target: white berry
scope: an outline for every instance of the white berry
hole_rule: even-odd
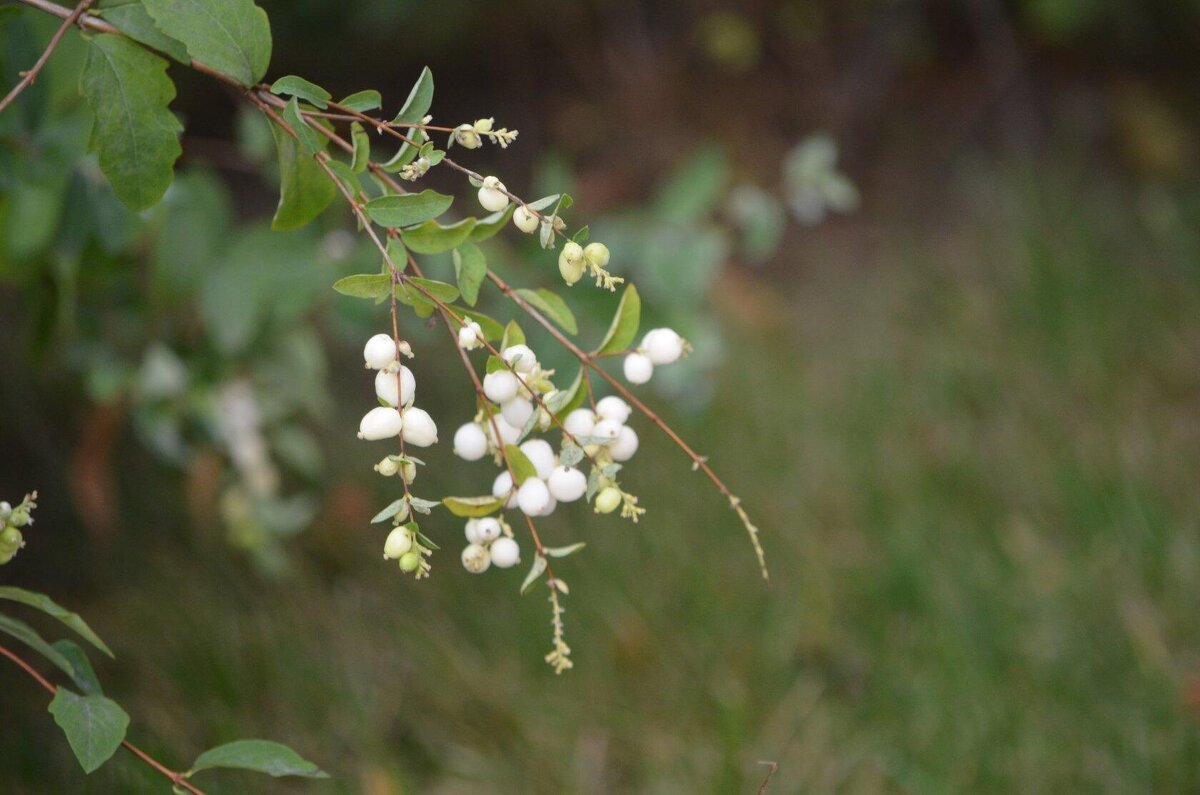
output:
[[[420,447],[429,447],[438,441],[436,425],[430,415],[424,410],[414,407],[403,410],[403,426],[402,437],[405,442]]]
[[[402,431],[403,423],[400,412],[394,408],[382,407],[376,407],[367,412],[360,422],[359,438],[367,440],[380,440],[398,436]]]
[[[644,336],[640,349],[650,360],[655,365],[665,365],[673,363],[681,357],[685,349],[686,341],[671,328],[657,328],[650,331]]]
[[[466,522],[464,530],[467,541],[472,544],[479,544],[480,540],[478,529],[480,520],[476,518],[472,518]]]
[[[398,379],[397,374],[389,369],[383,369],[378,372],[375,379],[375,389],[377,396],[391,406],[395,407],[409,404],[415,396],[415,379],[411,371],[401,364]]]
[[[482,573],[488,569],[492,561],[488,549],[477,544],[472,543],[465,547],[462,553],[462,563],[465,569],[472,573]]]
[[[548,481],[548,488],[552,496],[557,500],[563,502],[572,502],[577,500],[585,494],[587,487],[586,477],[579,469],[559,466],[555,468],[550,475]]]
[[[633,409],[619,396],[612,395],[604,398],[597,402],[595,413],[599,418],[612,420],[620,424],[626,423]]]
[[[505,507],[510,509],[517,506],[517,499],[516,494],[513,489],[513,480],[511,475],[507,470],[500,473],[493,482],[492,493],[495,497],[502,497],[509,496]]]
[[[609,446],[609,450],[614,461],[623,462],[631,459],[638,449],[639,441],[637,434],[633,429],[627,426],[622,426],[620,430],[616,441]]]
[[[533,403],[525,397],[517,396],[501,404],[501,414],[504,420],[516,428],[523,429],[533,412]]]
[[[519,383],[515,375],[507,370],[498,370],[486,375],[483,381],[484,392],[488,399],[498,404],[503,404],[517,396],[519,389]]]
[[[626,380],[633,384],[638,385],[647,383],[653,375],[654,364],[647,355],[639,353],[631,353],[624,359],[623,369]]]
[[[527,345],[519,344],[507,347],[502,353],[503,360],[519,373],[524,374],[531,372],[537,365],[537,359],[535,354]]]
[[[520,449],[535,467],[538,478],[544,479],[549,477],[555,465],[555,457],[552,446],[543,439],[530,439],[520,445]]]
[[[595,414],[588,408],[578,408],[569,413],[563,421],[563,426],[566,432],[576,437],[585,437],[593,435],[595,420]]]
[[[384,553],[384,557],[388,559],[397,559],[406,553],[411,549],[413,544],[411,532],[407,529],[402,527],[396,527],[390,532],[385,541]]]
[[[364,348],[365,367],[372,369],[384,369],[397,358],[397,348],[395,342],[391,336],[381,333],[373,336],[368,340]]]
[[[487,436],[477,423],[465,423],[456,430],[453,442],[453,452],[461,458],[467,461],[476,461],[482,458],[486,453],[488,445]]]
[[[476,528],[476,534],[477,538],[480,543],[489,543],[495,541],[502,533],[502,528],[500,523],[495,517],[486,517],[478,520]]]
[[[516,540],[506,537],[496,539],[491,546],[491,556],[492,560],[498,568],[510,568],[520,562],[520,551]]]
[[[478,198],[481,205],[490,212],[498,212],[503,210],[509,205],[509,197],[505,194],[506,188],[497,178],[490,176],[484,179],[482,187],[478,190]]]
[[[603,419],[596,423],[592,436],[606,440],[604,444],[609,444],[614,442],[618,439],[622,425],[614,420],[610,419]]]
[[[483,342],[483,333],[480,324],[474,321],[470,321],[458,330],[458,343],[459,347],[465,350],[472,350],[482,346]]]
[[[515,427],[510,424],[500,415],[493,415],[491,419],[486,423],[486,430],[489,437],[497,447],[516,443],[520,436],[522,429]],[[496,429],[498,429],[500,438],[495,439]]]
[[[513,217],[513,223],[519,230],[525,233],[532,233],[537,229],[540,222],[538,217],[523,205],[516,208]]]
[[[535,477],[530,477],[523,482],[517,491],[517,504],[521,511],[530,516],[538,516],[545,510],[549,503],[550,495],[546,484],[541,480]]]
[[[538,515],[542,517],[550,516],[556,509],[557,505],[557,501],[551,493],[545,507]]]

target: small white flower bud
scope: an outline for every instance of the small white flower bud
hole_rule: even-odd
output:
[[[520,445],[521,452],[526,456],[536,469],[538,478],[544,479],[549,477],[555,466],[555,457],[553,449],[549,443],[542,439],[530,439]]]
[[[618,396],[612,395],[597,401],[595,413],[599,419],[610,419],[619,424],[623,424],[627,422],[632,410],[628,403]]]
[[[384,557],[388,559],[398,559],[412,548],[413,544],[411,532],[407,528],[397,527],[390,532],[385,541],[384,553]]]
[[[504,420],[515,428],[523,429],[533,413],[533,403],[525,397],[517,396],[501,405],[501,414]]]
[[[370,410],[361,420],[358,438],[369,440],[380,440],[398,436],[402,432],[403,423],[400,412],[394,408],[382,407],[377,407]]]
[[[602,419],[595,424],[592,436],[608,440],[605,444],[612,444],[618,439],[622,425],[614,420],[608,419]]]
[[[474,321],[470,321],[458,330],[458,343],[459,347],[465,350],[471,350],[483,346],[483,334],[480,324]]]
[[[491,554],[492,560],[498,568],[511,568],[520,562],[520,551],[516,540],[506,537],[496,539],[491,546]]]
[[[589,265],[595,268],[604,269],[608,265],[610,258],[610,253],[608,248],[604,244],[597,242],[591,242],[583,250],[583,256]]]
[[[587,478],[579,469],[559,466],[553,470],[548,480],[548,488],[552,496],[557,500],[563,502],[572,502],[578,500],[587,492]]]
[[[477,544],[470,544],[463,550],[461,558],[463,566],[467,571],[477,574],[482,573],[488,569],[491,564],[491,557],[489,551],[484,547]]]
[[[393,407],[407,405],[412,401],[415,395],[415,379],[411,371],[401,364],[398,379],[397,374],[389,369],[378,370],[375,380],[375,390],[378,397]]]
[[[502,533],[502,528],[499,520],[493,517],[486,517],[478,520],[476,528],[476,535],[480,543],[485,544],[491,543],[500,537]]]
[[[527,345],[517,344],[504,349],[502,357],[513,369],[522,374],[530,373],[537,365],[538,361],[536,355]]]
[[[498,370],[486,375],[483,380],[483,390],[488,399],[498,404],[503,404],[517,396],[520,385],[515,375],[507,370]]]
[[[650,380],[653,374],[654,364],[648,357],[640,353],[631,353],[624,358],[623,369],[626,380],[635,385],[645,384]]]
[[[567,432],[576,437],[584,437],[593,435],[595,420],[595,415],[592,410],[585,408],[578,408],[569,413],[563,421],[563,427]]]
[[[628,426],[621,426],[617,440],[609,447],[610,453],[614,461],[623,462],[631,459],[638,449],[639,444],[639,440],[635,431]]]
[[[503,183],[493,176],[489,176],[484,179],[482,187],[478,190],[478,200],[483,207],[491,212],[498,212],[503,210],[509,205],[509,197],[505,194],[506,189]]]
[[[521,231],[527,234],[535,232],[540,224],[540,219],[531,211],[521,204],[514,212],[513,219],[514,225]]]
[[[480,136],[471,124],[464,123],[458,126],[453,133],[455,142],[467,149],[475,149],[482,146],[482,141]]]
[[[523,482],[517,491],[517,504],[521,511],[530,516],[539,516],[549,503],[550,497],[546,484],[538,478],[530,477]]]
[[[492,131],[494,122],[494,118],[483,118],[476,121],[474,125],[475,130],[480,133],[488,133]]]
[[[430,415],[424,410],[414,407],[403,410],[403,426],[402,437],[405,442],[419,447],[429,447],[438,441],[436,425]]]
[[[365,366],[370,369],[382,370],[397,358],[397,348],[395,342],[391,336],[381,333],[373,336],[368,340],[364,348],[364,354]]]
[[[456,430],[453,441],[453,452],[462,459],[468,461],[476,461],[482,458],[486,453],[488,444],[486,435],[477,423],[464,423]]]
[[[406,340],[401,340],[399,344],[399,352],[407,358],[415,358],[410,343]]]
[[[386,477],[390,477],[396,475],[400,470],[400,466],[395,459],[389,456],[381,460],[374,468],[378,473]]]
[[[656,328],[646,333],[639,349],[647,356],[654,365],[666,365],[676,362],[684,353],[686,342],[680,335],[670,328]]]

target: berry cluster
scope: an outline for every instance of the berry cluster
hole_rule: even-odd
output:
[[[690,344],[671,328],[656,328],[646,333],[641,344],[636,350],[625,357],[623,364],[623,372],[626,379],[631,383],[639,385],[646,383],[651,379],[655,366],[671,364],[691,352]]]
[[[464,568],[473,573],[483,573],[493,564],[500,568],[510,568],[520,563],[520,549],[513,537],[512,530],[501,518],[494,517],[470,518],[465,526],[465,533],[468,544],[464,549],[461,557]]]
[[[36,491],[25,496],[22,502],[14,508],[8,501],[0,501],[0,565],[10,562],[24,545],[24,539],[21,529],[33,524],[31,513],[37,506],[36,499]]]

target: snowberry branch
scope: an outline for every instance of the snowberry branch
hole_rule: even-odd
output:
[[[20,94],[34,82],[38,74],[47,62],[68,29],[77,22],[94,0],[82,0],[66,17],[51,39],[44,51],[31,68],[23,73],[22,78],[14,87],[0,102],[0,112],[4,111]]]

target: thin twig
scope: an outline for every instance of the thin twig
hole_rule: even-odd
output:
[[[756,795],[765,795],[772,777],[777,771],[779,766],[777,762],[771,761],[760,761],[756,764],[770,766],[766,776],[758,788]]]
[[[66,32],[84,13],[94,0],[82,0],[69,14],[57,30],[41,55],[32,67],[24,73],[22,78],[14,87],[0,102],[0,114],[4,111],[21,93],[33,83]]]

